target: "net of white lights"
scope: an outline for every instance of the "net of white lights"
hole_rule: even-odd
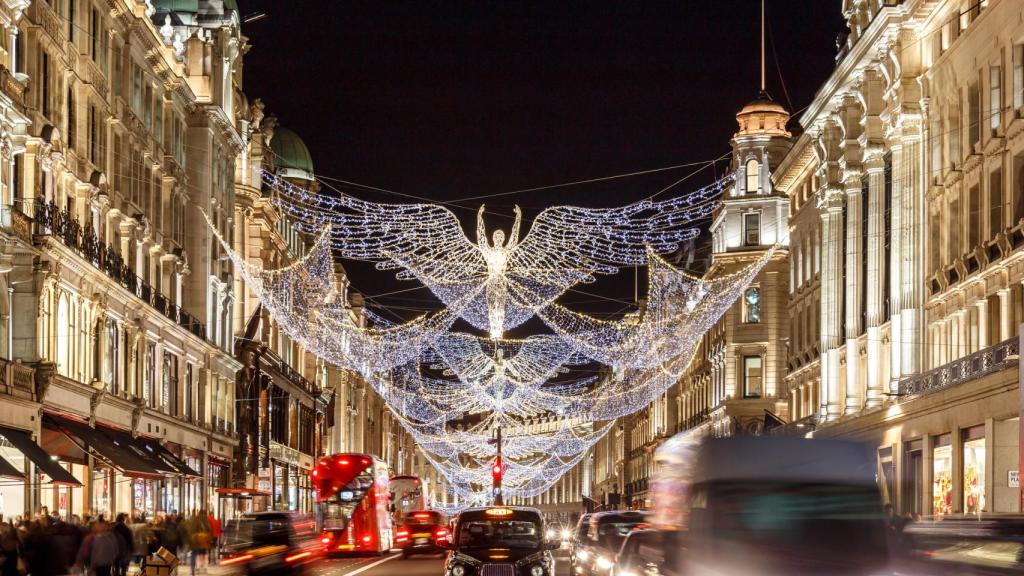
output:
[[[496,338],[529,319],[572,286],[593,281],[595,273],[614,274],[620,266],[646,264],[648,249],[660,254],[676,250],[682,242],[697,236],[692,224],[709,216],[730,179],[726,178],[687,195],[663,201],[644,200],[623,207],[598,209],[563,206],[547,208],[537,216],[525,237],[519,239],[521,213],[517,205],[509,239],[501,229],[487,237],[482,205],[477,215],[476,242],[466,236],[457,217],[445,207],[432,204],[382,204],[363,201],[350,196],[330,197],[310,192],[266,171],[263,180],[274,192],[281,211],[296,222],[297,229],[316,234],[329,226],[337,253],[342,257],[377,262],[378,270],[399,269],[398,278],[419,280],[449,307],[458,306],[463,319]]]
[[[657,256],[696,234],[684,226],[708,214],[726,180],[681,198],[660,202],[646,201],[615,209],[550,208],[540,213],[526,236],[519,241],[519,211],[508,242],[499,230],[488,241],[480,209],[476,244],[465,237],[456,217],[445,208],[426,204],[388,205],[314,195],[267,174],[265,182],[277,192],[279,206],[300,229],[319,233],[308,254],[285,268],[270,270],[248,263],[221,238],[244,280],[285,332],[308,350],[337,365],[359,372],[383,399],[457,495],[468,501],[479,501],[487,492],[495,448],[488,441],[497,425],[504,429],[503,457],[508,466],[503,481],[506,495],[527,497],[545,492],[609,430],[612,420],[645,407],[677,381],[690,362],[704,332],[719,320],[769,259],[771,252],[736,273],[706,280],[683,273]],[[447,307],[402,324],[379,322],[370,327],[347,307],[335,286],[333,255],[375,261],[381,269],[403,268],[398,277],[421,280]],[[618,266],[648,263],[649,293],[644,307],[617,320],[599,320],[553,302],[575,283],[591,281],[595,273],[613,273]],[[554,333],[516,340],[503,338],[504,331],[537,314]],[[565,378],[571,367],[594,361],[606,365],[599,374]],[[455,332],[452,325],[460,317],[487,333],[487,337]],[[468,413],[476,424],[459,426]]]

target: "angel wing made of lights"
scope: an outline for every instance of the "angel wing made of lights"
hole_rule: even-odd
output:
[[[463,308],[462,318],[496,338],[521,324],[576,283],[592,281],[595,273],[612,274],[621,266],[644,264],[648,249],[658,253],[670,252],[698,233],[689,225],[710,215],[727,180],[723,180],[684,196],[662,201],[645,200],[620,207],[599,209],[561,206],[545,209],[535,218],[526,236],[520,240],[521,210],[515,207],[515,220],[507,240],[503,230],[494,231],[488,239],[484,221],[484,205],[477,212],[476,243],[466,236],[456,215],[445,207],[432,204],[382,204],[363,201],[347,195],[332,197],[311,193],[265,172],[264,180],[278,192],[280,206],[304,231],[315,232],[330,224],[334,247],[341,257],[377,262],[378,270],[401,269],[398,278],[419,280],[447,305],[465,300],[467,294],[484,287],[479,297]]]

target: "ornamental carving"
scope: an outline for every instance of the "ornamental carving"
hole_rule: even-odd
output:
[[[36,401],[40,403],[44,403],[49,389],[56,374],[56,365],[51,362],[40,362],[35,366],[34,377],[34,384]]]

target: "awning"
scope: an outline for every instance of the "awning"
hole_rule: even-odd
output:
[[[203,477],[183,461],[172,453],[157,440],[152,438],[138,437],[136,441],[147,453],[151,457],[156,459],[163,463],[164,465],[173,469],[175,473],[187,476],[198,477]]]
[[[226,498],[241,498],[264,497],[269,497],[271,492],[262,490],[243,488],[228,488],[220,487],[215,490],[219,497]]]
[[[14,479],[25,480],[26,476],[23,472],[19,471],[16,467],[4,458],[0,457],[0,477]]]
[[[5,438],[27,458],[34,463],[39,470],[49,476],[53,483],[81,486],[80,482],[32,440],[28,432],[10,428],[0,427],[0,434]]]
[[[51,414],[44,414],[44,421],[58,429],[72,440],[79,444],[81,448],[94,454],[118,469],[127,476],[146,478],[160,478],[166,473],[175,473],[157,460],[148,457],[140,447],[136,445],[130,435],[112,428],[102,427],[93,428],[83,422]]]

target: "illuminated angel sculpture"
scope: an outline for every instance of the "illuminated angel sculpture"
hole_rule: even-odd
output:
[[[462,318],[497,339],[507,330],[520,325],[575,284],[592,282],[595,274],[614,274],[620,266],[646,264],[648,248],[659,255],[670,252],[699,232],[691,224],[709,215],[715,206],[724,180],[685,196],[662,201],[645,200],[621,207],[596,209],[567,206],[548,207],[535,218],[527,234],[520,240],[521,210],[515,206],[515,220],[507,241],[503,230],[495,230],[489,243],[486,235],[483,205],[477,213],[477,242],[470,241],[457,218],[447,207],[431,204],[382,204],[363,201],[347,195],[336,197],[313,194],[267,174],[268,184],[277,189],[280,208],[298,222],[297,226],[313,234],[330,225],[334,248],[341,257],[377,262],[378,270],[400,269],[397,278],[419,280],[449,307],[458,302]]]

